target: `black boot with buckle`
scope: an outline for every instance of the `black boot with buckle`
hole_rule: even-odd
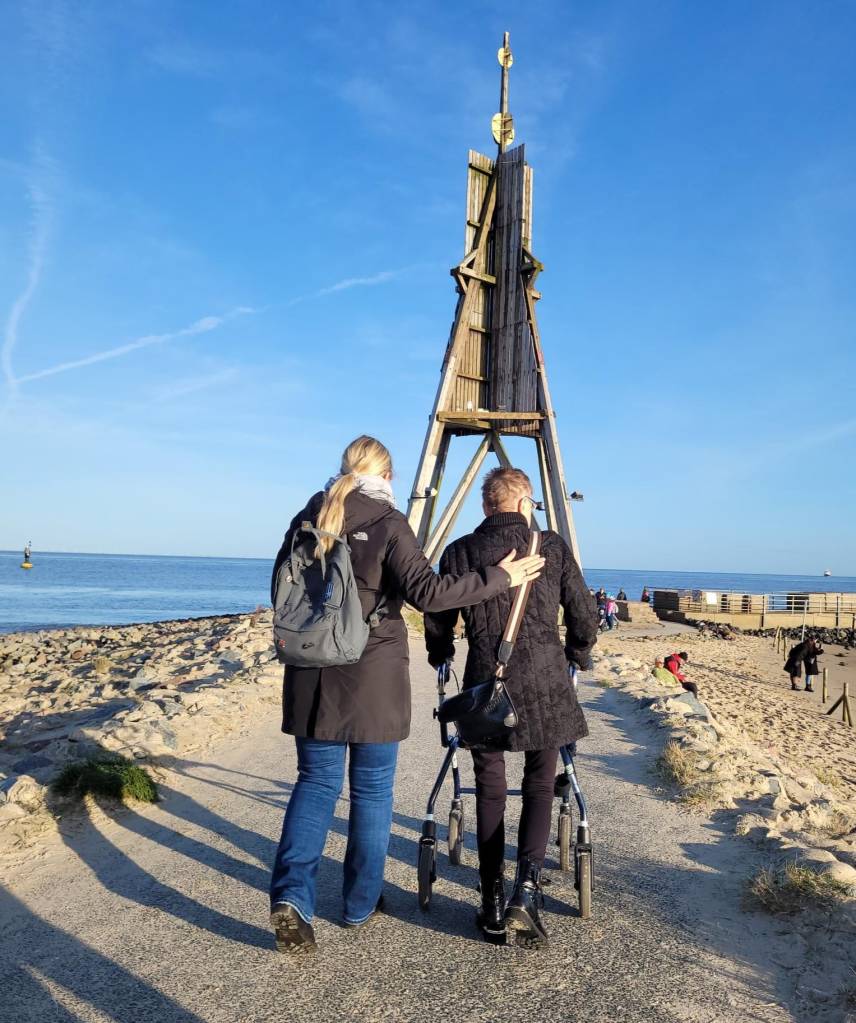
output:
[[[486,941],[495,944],[504,944],[506,932],[505,910],[506,906],[504,878],[501,874],[490,879],[481,881],[481,906],[477,913],[476,920],[477,925],[481,930]]]
[[[516,944],[523,947],[540,948],[547,944],[549,939],[540,915],[543,905],[543,895],[541,887],[541,865],[524,858],[518,861],[514,888],[505,912],[505,921],[507,928],[515,933]]]

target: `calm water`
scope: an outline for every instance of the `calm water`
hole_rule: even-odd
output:
[[[49,626],[117,624],[250,611],[269,602],[270,560],[45,553],[34,551],[32,571],[21,570],[21,552],[0,552],[0,633]],[[642,587],[729,590],[751,593],[810,590],[856,592],[855,578],[646,571],[590,568],[585,573],[588,584],[595,588],[602,585],[612,594],[623,586],[630,599],[638,599]]]

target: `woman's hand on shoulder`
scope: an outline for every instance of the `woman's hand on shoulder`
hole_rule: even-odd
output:
[[[545,559],[540,554],[536,555],[516,557],[517,552],[515,548],[497,564],[501,568],[510,576],[510,587],[516,587],[539,577],[545,564]]]

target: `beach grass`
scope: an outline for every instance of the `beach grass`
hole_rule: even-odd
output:
[[[843,780],[838,772],[832,768],[821,766],[813,768],[813,772],[820,782],[840,791],[844,788]]]
[[[707,811],[718,804],[722,796],[722,786],[715,782],[703,782],[691,786],[683,791],[678,798],[679,802],[688,809],[699,811]]]
[[[657,772],[665,781],[683,788],[688,786],[696,779],[697,771],[696,765],[697,761],[696,754],[683,748],[676,741],[670,741],[665,746],[657,761]]]
[[[838,809],[831,809],[820,823],[815,824],[812,831],[830,838],[840,838],[849,834],[854,829],[854,821],[850,816]]]
[[[748,882],[747,893],[751,902],[769,912],[778,915],[787,915],[811,908],[829,909],[850,894],[850,889],[846,884],[825,874],[820,874],[798,861],[791,861],[781,866],[764,866]]]
[[[96,796],[104,796],[124,802],[134,801],[153,803],[159,800],[157,785],[143,768],[118,755],[103,753],[66,765],[52,784],[53,791],[59,795],[81,798],[91,793]]]

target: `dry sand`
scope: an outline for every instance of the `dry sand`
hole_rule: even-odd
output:
[[[789,678],[783,671],[784,655],[777,654],[772,640],[751,636],[738,636],[733,642],[689,633],[676,636],[640,636],[627,627],[600,636],[597,649],[603,653],[622,652],[652,665],[654,657],[679,650],[690,654],[685,674],[698,685],[700,698],[709,707],[717,720],[732,726],[760,749],[783,759],[795,774],[807,768],[822,779],[837,776],[839,788],[848,798],[856,798],[856,730],[842,723],[840,709],[831,718],[826,712],[840,695],[844,681],[849,681],[851,690],[856,690],[856,652],[828,646],[819,664],[829,671],[829,698],[823,706],[818,679],[815,693],[791,692]],[[850,706],[856,717],[856,692]]]

